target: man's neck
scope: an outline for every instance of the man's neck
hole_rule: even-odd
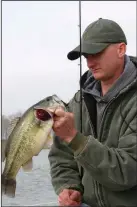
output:
[[[108,83],[110,82],[101,82],[102,97],[103,96],[109,91],[109,90],[114,83],[115,82],[111,83],[113,82]]]

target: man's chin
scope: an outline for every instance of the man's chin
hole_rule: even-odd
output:
[[[104,77],[100,75],[95,75],[93,74],[94,79],[96,80],[103,81],[104,79]]]

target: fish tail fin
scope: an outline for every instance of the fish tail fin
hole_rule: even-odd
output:
[[[2,194],[4,194],[8,196],[9,197],[13,197],[11,198],[15,197],[16,185],[16,180],[12,179],[6,179],[4,175],[2,173],[1,180],[2,190]]]

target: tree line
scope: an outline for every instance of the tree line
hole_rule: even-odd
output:
[[[14,119],[14,118],[22,115],[21,112],[17,112],[17,113],[7,116],[6,115],[2,115],[2,126],[1,130],[2,134],[1,132],[2,137],[0,138],[4,139],[8,139],[8,128],[12,119]]]

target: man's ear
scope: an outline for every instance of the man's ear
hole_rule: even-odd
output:
[[[118,46],[118,56],[119,58],[123,58],[124,54],[125,56],[126,50],[126,44],[124,43],[119,43]]]

